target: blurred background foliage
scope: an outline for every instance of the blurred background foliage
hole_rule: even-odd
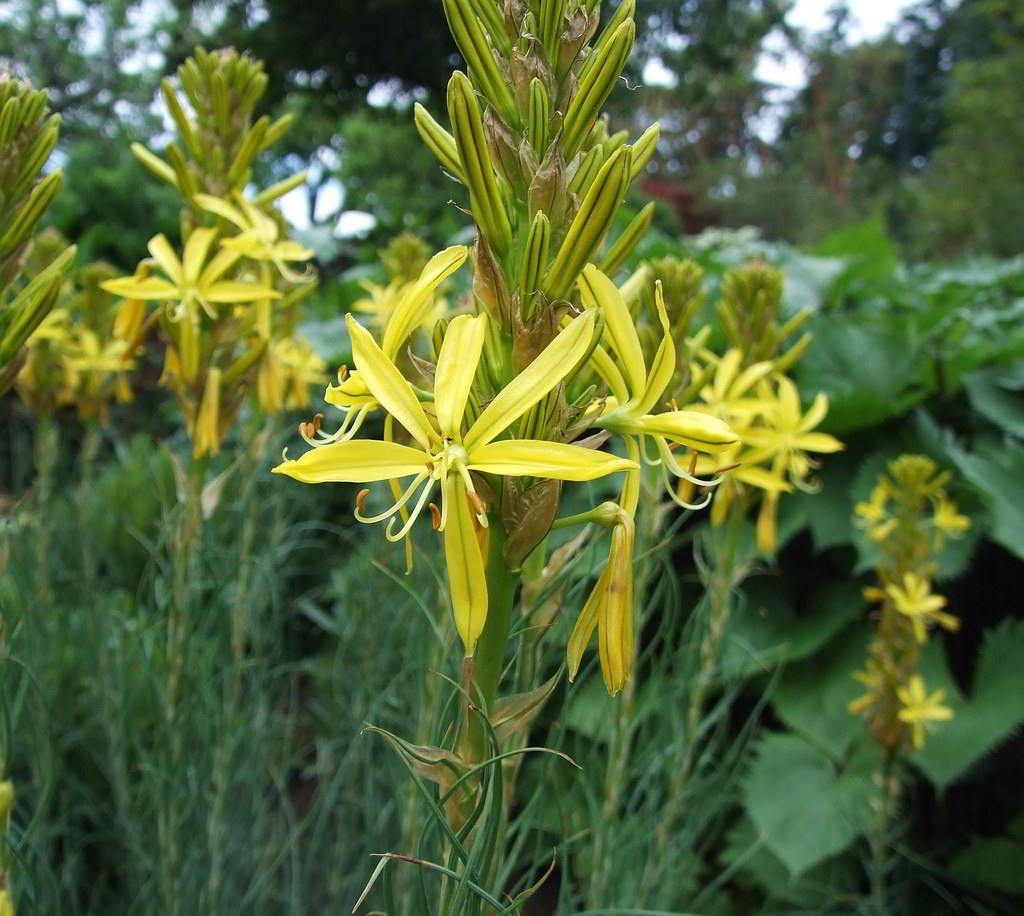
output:
[[[761,227],[768,237],[804,244],[817,241],[838,225],[880,213],[902,252],[921,258],[964,253],[1016,254],[1024,187],[1019,161],[1024,55],[1024,15],[1014,0],[926,0],[910,5],[886,35],[860,39],[846,5],[835,3],[825,32],[808,34],[787,24],[790,1],[724,2],[639,0],[638,35],[625,90],[613,95],[609,111],[615,126],[632,129],[660,118],[663,137],[644,186],[688,232],[712,225]],[[1,14],[0,57],[51,91],[52,107],[63,115],[68,188],[53,219],[69,238],[86,234],[86,252],[127,264],[142,240],[141,211],[172,220],[166,197],[134,188],[125,140],[158,143],[167,126],[154,99],[159,78],[172,72],[196,44],[245,47],[265,62],[271,86],[263,104],[274,115],[291,110],[301,115],[281,157],[263,167],[284,174],[294,163],[311,164],[311,181],[295,198],[314,226],[333,228],[342,211],[373,212],[377,225],[354,244],[325,246],[329,273],[372,259],[381,239],[410,228],[441,244],[461,218],[447,212],[451,189],[413,138],[409,110],[414,99],[436,108],[457,55],[438,4],[385,0],[299,8],[274,0],[235,0],[198,4],[149,0],[11,0]],[[802,62],[807,84],[796,90],[767,83],[757,65],[764,54]]]
[[[638,39],[627,82],[608,107],[614,129],[662,120],[662,142],[633,205],[659,202],[654,229],[633,260],[691,256],[704,269],[710,319],[727,270],[757,258],[783,270],[785,316],[811,306],[814,343],[795,375],[802,392],[829,394],[827,430],[848,446],[823,464],[820,494],[792,496],[781,515],[779,554],[757,557],[748,531],[748,565],[695,745],[680,720],[691,698],[708,611],[699,590],[700,545],[713,536],[701,517],[671,526],[648,602],[637,693],[626,713],[605,697],[595,670],[557,688],[531,733],[531,742],[562,750],[584,765],[585,778],[547,756],[523,764],[529,804],[517,812],[521,888],[557,865],[529,912],[755,912],[880,913],[870,896],[874,758],[846,704],[859,690],[848,674],[863,662],[868,614],[860,593],[877,556],[850,518],[890,459],[913,450],[956,472],[952,491],[973,528],[942,557],[938,586],[962,621],[961,633],[937,637],[922,665],[957,713],[912,760],[887,880],[894,913],[1018,914],[1024,906],[1024,786],[1021,578],[1024,544],[1024,10],[1013,0],[928,0],[912,5],[887,35],[858,41],[841,3],[823,33],[807,35],[787,25],[788,1],[638,0]],[[364,722],[419,739],[445,688],[433,671],[455,672],[435,588],[441,571],[419,557],[415,580],[401,577],[402,558],[353,530],[349,489],[267,485],[266,470],[295,436],[280,425],[240,427],[213,470],[229,471],[205,537],[194,591],[182,721],[162,721],[169,542],[178,510],[172,452],[185,444],[156,385],[158,365],[140,361],[134,403],[114,406],[112,425],[82,462],[83,426],[66,412],[45,433],[13,395],[0,400],[0,597],[3,655],[3,743],[21,799],[11,823],[18,885],[26,913],[159,913],[172,898],[182,911],[310,914],[350,908],[372,868],[370,852],[405,851],[416,812],[406,773]],[[128,272],[156,231],[176,234],[176,195],[145,178],[128,142],[161,149],[171,134],[156,88],[199,44],[251,50],[270,75],[265,113],[299,115],[275,158],[256,165],[260,185],[308,166],[311,180],[288,201],[325,278],[304,331],[334,368],[348,359],[339,316],[365,293],[360,281],[387,282],[383,243],[408,229],[437,246],[461,239],[469,220],[412,127],[413,100],[439,112],[456,53],[438,1],[384,0],[304,6],[272,0],[191,4],[175,0],[9,0],[0,11],[0,59],[49,89],[64,122],[59,158],[66,184],[46,218],[79,247],[80,264],[101,258]],[[756,76],[763,53],[795,54],[806,66],[807,85],[789,94]],[[169,773],[164,764],[173,742],[187,742],[189,766]],[[37,490],[39,457],[52,461],[53,499]],[[174,836],[156,816],[171,800],[181,807]],[[246,642],[240,658],[234,630],[244,609]],[[632,767],[615,784],[623,747]]]

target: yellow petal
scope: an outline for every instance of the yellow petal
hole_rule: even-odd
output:
[[[197,284],[210,247],[216,235],[216,230],[206,228],[194,229],[188,239],[185,246],[183,260],[183,272],[185,280],[188,284]]]
[[[621,373],[610,356],[605,349],[598,344],[591,354],[589,362],[598,375],[608,386],[618,404],[624,404],[629,401],[629,392]]]
[[[654,408],[670,383],[675,372],[676,362],[676,347],[671,335],[671,328],[664,301],[662,286],[659,280],[655,287],[655,299],[658,315],[662,328],[663,336],[652,363],[645,390],[636,407],[636,411],[641,414],[647,414]]]
[[[747,465],[743,465],[729,472],[729,476],[742,482],[769,492],[792,492],[792,486],[781,477],[761,467]]]
[[[431,444],[437,437],[426,416],[412,388],[394,364],[375,342],[369,332],[348,315],[346,321],[352,344],[353,357],[367,387],[380,403],[425,449],[429,449]]]
[[[200,275],[197,285],[202,288],[208,287],[218,280],[241,256],[241,252],[227,248],[221,248]]]
[[[201,208],[225,219],[240,229],[245,231],[248,227],[240,211],[221,199],[212,195],[202,194],[197,194],[192,198]]]
[[[419,278],[404,291],[390,318],[382,340],[382,348],[385,354],[393,358],[414,330],[421,325],[432,304],[434,289],[464,264],[469,250],[464,246],[453,246],[435,255],[422,270]]]
[[[583,656],[592,638],[597,622],[598,609],[607,587],[608,571],[606,567],[588,598],[578,617],[567,644],[567,661],[570,681],[574,680],[579,668]]]
[[[624,687],[631,673],[635,648],[633,628],[633,574],[632,549],[633,531],[631,526],[616,526],[613,532],[608,565],[608,580],[603,602],[599,605],[598,613],[599,635],[599,648],[603,674],[609,693],[614,696]]]
[[[701,451],[712,453],[720,452],[736,444],[738,440],[737,436],[725,422],[715,417],[694,411],[673,411],[660,414],[645,416],[628,420],[624,424],[627,432],[638,435],[644,434],[663,437],[672,441],[689,446]]]
[[[819,392],[810,408],[799,424],[799,431],[804,432],[812,430],[820,424],[827,414],[828,410],[828,396],[823,392]]]
[[[640,469],[635,462],[603,452],[574,445],[537,440],[504,440],[477,447],[470,452],[468,466],[472,470],[504,476],[525,476],[573,481],[589,481],[612,473]]]
[[[277,299],[282,295],[277,291],[269,288],[249,283],[229,281],[222,281],[211,285],[202,289],[203,296],[211,302],[222,303],[232,303],[249,302],[261,299]]]
[[[728,351],[719,363],[716,369],[712,386],[713,398],[715,402],[721,402],[726,400],[733,380],[739,368],[742,357],[741,351],[736,347]]]
[[[273,473],[285,475],[305,483],[343,482],[362,483],[411,476],[425,471],[430,457],[419,449],[391,442],[375,440],[354,439],[320,446],[312,449],[296,460],[285,461],[273,469]]]
[[[488,608],[488,597],[484,565],[463,480],[460,475],[451,475],[444,480],[444,497],[447,503],[447,518],[444,531],[444,545],[450,592],[456,626],[464,645],[467,656],[473,656],[478,638],[483,630]]]
[[[181,263],[167,239],[162,233],[149,240],[148,247],[150,253],[170,279],[178,286],[184,286],[184,276]]]
[[[588,310],[570,322],[526,368],[489,403],[465,437],[465,446],[470,451],[491,441],[513,422],[553,389],[573,370],[588,351],[593,335],[595,312]]]
[[[795,384],[786,376],[778,376],[778,398],[777,407],[779,419],[778,427],[785,429],[796,429],[800,422],[800,399],[798,390]]]
[[[363,380],[363,375],[356,369],[349,374],[345,381],[337,385],[328,385],[324,397],[327,403],[340,407],[359,407],[377,404],[376,398],[370,393]]]
[[[807,432],[797,436],[794,442],[795,447],[801,450],[822,453],[830,453],[842,450],[844,447],[842,442],[832,436],[822,433]]]
[[[445,334],[436,365],[434,389],[438,423],[443,434],[457,440],[461,438],[460,429],[468,397],[475,377],[486,330],[486,314],[477,316],[461,315],[452,320]]]
[[[613,282],[591,263],[583,269],[578,282],[584,306],[588,309],[599,309],[605,318],[606,327],[616,353],[622,363],[632,396],[637,397],[646,389],[646,371],[641,344],[631,317],[620,292]]]
[[[124,277],[101,283],[101,288],[108,292],[126,299],[155,300],[180,299],[182,294],[179,288],[166,280],[155,277],[140,279],[132,277]]]

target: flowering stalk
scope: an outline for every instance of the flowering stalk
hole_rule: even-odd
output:
[[[931,582],[937,572],[936,557],[948,538],[961,536],[971,524],[949,498],[945,488],[951,477],[926,456],[908,454],[891,461],[872,489],[870,499],[855,506],[855,521],[879,547],[882,555],[876,566],[878,585],[864,589],[865,598],[880,605],[865,667],[852,675],[867,688],[863,695],[849,703],[850,712],[863,716],[870,734],[884,751],[878,777],[879,794],[875,828],[869,838],[871,853],[869,875],[876,912],[888,913],[888,880],[892,849],[891,824],[901,796],[899,761],[908,750],[923,747],[929,729],[953,716],[952,710],[943,705],[944,690],[929,692],[918,670],[920,652],[934,626],[956,632],[960,620],[943,610],[947,600],[932,591]]]
[[[268,83],[260,62],[229,49],[213,52],[199,50],[178,69],[179,92],[169,78],[162,82],[163,99],[179,134],[160,157],[137,143],[132,148],[139,161],[157,178],[172,186],[182,196],[182,245],[180,250],[161,234],[148,242],[150,257],[140,263],[134,276],[108,280],[101,287],[125,300],[160,303],[152,316],[164,344],[163,384],[173,392],[180,406],[196,459],[217,453],[250,391],[266,413],[308,404],[308,385],[324,381],[323,364],[307,342],[295,336],[300,304],[316,285],[312,272],[294,267],[306,263],[314,253],[287,238],[287,227],[272,203],[306,179],[302,172],[259,192],[250,191],[254,158],[279,140],[291,126],[293,116],[255,118],[254,111]]]
[[[387,483],[391,498],[383,509],[371,508],[369,489],[356,497],[356,520],[384,524],[387,539],[401,542],[420,518],[430,518],[441,539],[453,616],[464,656],[466,706],[461,734],[448,749],[418,749],[393,739],[402,754],[449,787],[452,769],[476,772],[477,785],[495,787],[501,767],[488,765],[508,736],[546,696],[543,688],[520,679],[517,694],[501,696],[511,613],[524,565],[534,575],[548,566],[543,553],[565,486],[616,475],[619,498],[611,506],[608,562],[581,610],[566,652],[574,676],[595,633],[608,692],[618,694],[631,679],[635,649],[634,558],[639,477],[644,462],[656,468],[656,479],[684,506],[699,507],[720,478],[699,475],[675,458],[674,449],[714,456],[736,445],[738,438],[725,420],[668,403],[677,381],[676,346],[659,288],[655,350],[645,355],[626,292],[611,274],[641,238],[644,221],[609,239],[623,197],[655,151],[657,126],[629,145],[625,134],[610,135],[599,111],[621,75],[635,35],[634,0],[622,1],[602,30],[594,0],[548,0],[507,4],[502,11],[493,0],[442,0],[446,17],[468,72],[453,73],[447,92],[448,127],[419,105],[415,125],[445,173],[462,187],[478,232],[472,248],[455,246],[435,255],[396,297],[374,335],[350,314],[347,319],[354,363],[324,395],[345,417],[333,433],[316,420],[300,430],[312,450],[273,469],[304,483]],[[433,310],[437,291],[465,262],[473,266],[469,295],[430,330],[427,352],[415,335]],[[480,825],[474,853],[492,863],[504,818],[458,807],[450,823],[454,832]],[[384,414],[383,439],[360,435],[374,416]],[[694,487],[693,499],[677,496],[679,478]],[[491,865],[480,865],[475,877],[494,875]],[[518,708],[516,726],[502,717]]]
[[[8,389],[20,369],[24,346],[54,306],[62,281],[63,273],[73,257],[75,248],[66,248],[33,273],[32,279],[24,275],[23,265],[32,248],[32,231],[62,185],[62,171],[57,169],[42,177],[40,172],[57,144],[61,118],[48,112],[46,93],[5,72],[0,72],[0,395]]]

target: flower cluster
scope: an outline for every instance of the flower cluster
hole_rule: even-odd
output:
[[[390,539],[402,539],[429,505],[433,526],[442,533],[454,618],[467,655],[473,656],[489,619],[488,568],[499,563],[514,571],[543,542],[557,515],[562,483],[624,474],[610,525],[613,529],[609,561],[584,606],[569,644],[569,667],[574,672],[596,629],[605,683],[613,694],[627,682],[633,661],[632,554],[640,461],[659,465],[674,495],[678,479],[703,493],[686,505],[701,505],[717,479],[692,473],[698,453],[715,455],[737,444],[737,436],[723,419],[668,403],[677,384],[677,348],[660,283],[655,287],[654,351],[646,353],[630,305],[636,285],[617,286],[615,277],[652,217],[648,207],[613,241],[607,238],[625,194],[656,149],[657,124],[630,145],[626,133],[610,134],[599,112],[622,72],[635,36],[635,0],[624,0],[601,31],[595,0],[550,0],[510,3],[502,13],[494,2],[443,0],[448,23],[469,72],[455,72],[448,86],[449,131],[420,105],[415,110],[416,128],[449,177],[463,186],[479,234],[471,250],[457,245],[430,258],[417,277],[375,293],[378,338],[349,315],[354,369],[327,390],[326,400],[345,414],[336,432],[321,431],[319,419],[302,427],[312,450],[274,470],[309,483],[390,481],[393,503],[383,512],[370,514],[366,490],[357,499],[357,519],[386,522]],[[411,334],[431,319],[440,286],[470,260],[474,269],[470,291],[454,318],[438,320],[430,329],[430,358],[403,359]],[[383,414],[383,438],[355,438],[369,417]],[[428,502],[437,487],[441,506]]]
[[[855,505],[855,521],[880,548],[882,557],[877,566],[878,585],[865,589],[865,598],[879,605],[876,626],[865,668],[854,675],[868,690],[850,704],[850,711],[864,714],[872,733],[883,746],[895,751],[909,739],[914,747],[922,747],[929,724],[951,718],[953,712],[942,704],[944,693],[940,690],[929,694],[917,670],[920,651],[934,626],[955,632],[960,620],[945,611],[946,598],[933,592],[932,583],[936,570],[935,557],[948,539],[965,533],[970,524],[945,492],[950,472],[939,472],[933,460],[923,455],[904,455],[889,463],[888,473],[880,476],[867,501]]]
[[[691,368],[692,388],[700,399],[693,409],[724,419],[736,431],[741,444],[716,457],[717,467],[704,460],[697,466],[705,474],[722,467],[732,468],[715,497],[710,517],[713,525],[721,525],[732,511],[745,512],[750,502],[760,499],[756,532],[758,548],[767,554],[776,551],[778,506],[782,494],[798,489],[808,491],[816,489],[812,474],[818,463],[811,455],[833,453],[843,448],[842,443],[832,436],[815,431],[828,414],[828,398],[820,392],[804,412],[799,389],[786,373],[810,345],[809,333],[780,353],[776,351],[810,316],[804,311],[784,322],[779,321],[783,275],[763,263],[755,262],[727,273],[719,313],[731,347],[721,358],[703,346],[700,334],[689,342],[694,355]]]
[[[273,208],[273,202],[306,179],[302,172],[253,195],[249,190],[253,158],[281,138],[290,126],[292,117],[253,119],[253,110],[266,89],[267,79],[259,63],[230,49],[211,53],[200,50],[179,68],[178,78],[190,115],[170,80],[162,82],[163,96],[180,138],[165,149],[166,160],[135,144],[132,151],[154,175],[174,187],[183,197],[181,250],[160,234],[149,241],[150,258],[141,262],[134,275],[105,281],[102,288],[130,302],[160,302],[154,319],[165,345],[162,383],[173,391],[182,408],[195,457],[216,454],[248,391],[254,391],[264,411],[307,405],[309,384],[323,382],[325,365],[307,342],[295,336],[299,303],[315,286],[315,278],[307,268],[295,269],[309,261],[314,253],[287,237],[285,222]]]
[[[141,301],[123,301],[118,308],[115,297],[101,289],[101,283],[117,275],[113,268],[103,263],[96,263],[70,272],[59,288],[53,309],[42,322],[26,344],[24,364],[15,381],[19,396],[37,412],[52,413],[61,407],[74,405],[82,419],[106,422],[111,401],[126,402],[132,399],[130,375],[135,366],[135,355],[143,335],[143,313]],[[53,248],[64,248],[64,240],[51,228],[39,236],[33,256],[47,261]]]

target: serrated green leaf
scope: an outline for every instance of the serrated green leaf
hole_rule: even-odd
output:
[[[961,694],[947,668],[940,643],[932,642],[923,650],[920,669],[929,691],[946,690],[945,705],[954,710],[954,719],[940,724],[929,736],[924,748],[912,755],[913,761],[938,788],[943,789],[963,775],[970,767],[1002,741],[1024,720],[1024,667],[1020,664],[1024,655],[1024,620],[1006,620],[986,632],[980,653],[971,696],[966,698]]]
[[[863,734],[863,722],[848,712],[847,704],[862,693],[862,688],[852,677],[853,672],[863,666],[869,634],[868,626],[858,624],[842,631],[826,648],[807,660],[787,666],[772,696],[772,704],[779,717],[791,728],[835,760],[841,759],[856,738]]]
[[[780,663],[804,659],[821,648],[863,611],[864,603],[855,584],[846,582],[832,584],[818,592],[808,603],[804,613],[797,615],[794,611],[792,597],[784,581],[765,576],[748,579],[743,585],[742,596],[730,621],[721,663],[724,677],[745,677],[769,671]]]
[[[949,448],[949,455],[966,478],[978,489],[992,516],[993,521],[991,533],[992,538],[1020,558],[1024,558],[1024,445],[1009,441],[999,443],[985,442],[971,453],[956,447]]]
[[[841,434],[875,425],[908,409],[923,398],[927,392],[913,386],[913,354],[908,352],[908,343],[881,326],[862,326],[852,322],[846,315],[821,318],[809,325],[815,341],[798,367],[796,375],[800,390],[808,392],[824,391],[830,398],[829,414],[822,426],[823,431]]]
[[[964,381],[972,407],[1000,428],[1016,436],[1024,438],[1024,396],[1018,377],[1024,369],[1024,361],[1019,361],[1012,367],[996,367],[972,373]]]
[[[825,755],[798,736],[778,733],[765,736],[758,744],[756,757],[744,785],[744,798],[747,812],[765,844],[786,866],[792,875],[799,875],[814,865],[844,850],[871,825],[871,802],[875,792],[871,777],[878,764],[878,752],[868,746],[839,768]]]
[[[728,832],[720,859],[723,865],[737,868],[761,887],[771,899],[797,905],[804,911],[829,912],[844,899],[859,878],[856,863],[846,858],[834,857],[811,868],[797,877],[793,876],[782,861],[759,838],[756,829],[749,819],[743,818]]]

